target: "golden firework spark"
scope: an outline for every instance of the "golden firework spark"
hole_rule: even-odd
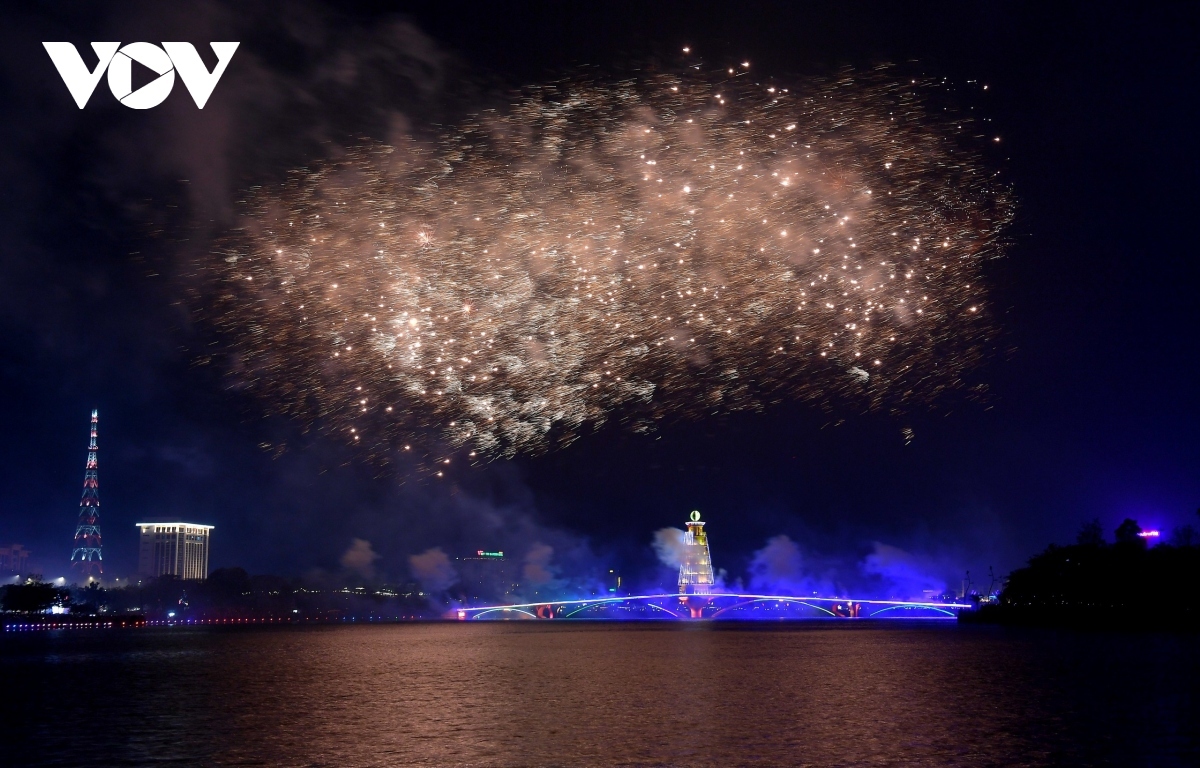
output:
[[[903,409],[961,385],[963,373],[982,358],[994,328],[981,274],[982,261],[1000,254],[1000,233],[1012,216],[1012,198],[974,148],[991,140],[966,115],[932,114],[921,95],[934,86],[877,73],[791,87],[752,82],[744,70],[732,76],[662,75],[612,84],[571,80],[531,89],[508,112],[483,112],[435,143],[366,144],[247,199],[244,224],[226,244],[220,267],[217,316],[239,359],[238,376],[281,411],[301,416],[381,457],[428,436],[486,457],[541,451],[570,441],[615,415],[642,429],[660,419],[743,409],[787,398]]]

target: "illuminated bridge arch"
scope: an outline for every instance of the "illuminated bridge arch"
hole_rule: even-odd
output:
[[[809,607],[835,618],[838,615],[827,609],[800,599],[796,598],[777,596],[779,597],[757,597],[720,608],[713,613],[710,618],[716,619],[726,613],[752,604],[759,603],[781,602]]]
[[[565,613],[561,615],[561,618],[568,619],[575,616],[583,611],[622,604],[628,604],[635,600],[612,600],[608,600],[584,603],[584,605],[570,609]],[[680,614],[649,601],[645,601],[640,603],[649,608],[653,608],[674,618],[681,618]]]
[[[875,617],[888,612],[897,610],[914,611],[914,610],[935,612],[950,617],[955,617],[958,615],[953,611],[930,605],[893,605],[874,611],[868,614],[869,617]]]
[[[510,619],[629,619],[654,620],[685,619],[687,612],[679,610],[680,600],[690,596],[680,593],[652,594],[496,605],[457,609],[456,614],[460,619],[483,620]],[[954,619],[958,611],[971,606],[963,604],[886,600],[849,600],[845,598],[803,597],[780,595],[732,593],[715,593],[708,596],[711,602],[705,610],[706,619],[735,619],[739,609],[754,605],[784,604],[789,608],[806,607],[827,615],[820,618],[845,618],[845,613],[836,612],[841,606],[855,605],[861,608],[860,616],[880,619],[903,618]],[[605,609],[616,609],[624,615],[596,615]],[[902,615],[911,613],[925,614],[921,616]]]
[[[528,618],[537,619],[536,614],[516,607],[502,606],[500,607],[495,607],[483,610],[479,613],[475,613],[471,618],[478,619],[490,614],[502,612],[510,612],[520,614]]]

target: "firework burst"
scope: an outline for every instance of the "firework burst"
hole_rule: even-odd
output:
[[[735,74],[659,75],[611,84],[575,79],[528,90],[509,111],[482,113],[434,143],[367,144],[246,199],[242,227],[222,246],[215,318],[231,340],[238,379],[263,395],[272,409],[299,416],[381,457],[431,440],[487,458],[547,450],[617,417],[642,430],[665,418],[739,410],[785,399],[903,410],[963,384],[963,373],[980,361],[994,332],[981,274],[983,260],[1000,254],[1000,232],[1013,216],[1010,193],[982,163],[980,123],[926,106],[935,84],[872,73],[784,87]]]

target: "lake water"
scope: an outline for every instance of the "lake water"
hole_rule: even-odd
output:
[[[930,623],[850,621],[779,624],[648,623],[632,624],[529,621],[256,629],[243,628],[87,630],[0,635],[0,765],[159,766],[167,765],[342,766],[774,766],[1200,766],[1200,641],[1194,636],[1023,630]]]

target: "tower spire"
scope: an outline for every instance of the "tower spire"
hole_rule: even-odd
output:
[[[88,450],[83,492],[81,500],[73,550],[71,557],[71,568],[83,577],[102,574],[101,534],[99,524],[98,474],[97,449],[98,410],[93,409],[91,416],[90,441]]]

